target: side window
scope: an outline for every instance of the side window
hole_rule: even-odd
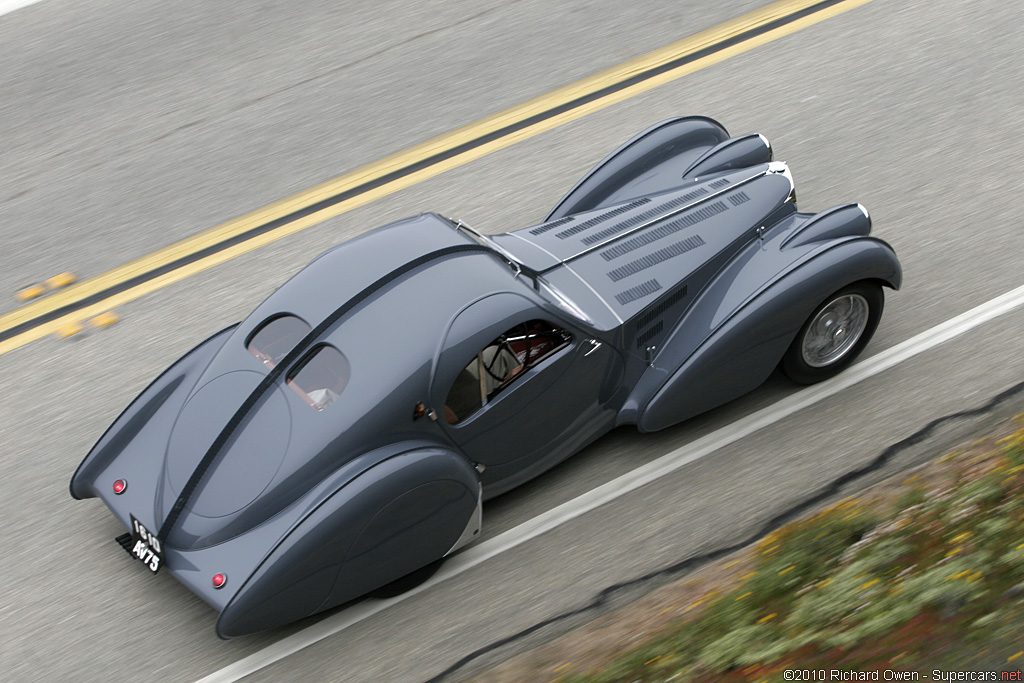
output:
[[[350,365],[345,356],[337,349],[330,345],[322,344],[313,349],[288,375],[287,384],[299,397],[316,410],[323,410],[337,399],[347,384],[350,376]]]
[[[309,325],[298,317],[291,315],[279,315],[264,322],[250,337],[247,343],[247,350],[269,368],[273,368],[300,341],[312,330]]]
[[[445,414],[448,424],[457,424],[484,406],[514,382],[525,370],[534,366],[570,342],[571,334],[543,320],[532,320],[515,326],[496,338],[472,358],[458,376],[448,394],[445,404]]]

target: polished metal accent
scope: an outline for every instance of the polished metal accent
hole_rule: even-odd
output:
[[[756,172],[752,175],[738,180],[729,185],[717,190],[713,190],[707,195],[669,211],[662,215],[635,226],[619,234],[612,236],[605,240],[594,244],[575,254],[560,260],[566,264],[589,253],[602,249],[612,243],[644,230],[655,224],[681,214],[698,205],[707,203],[768,174],[781,174],[790,181],[791,189],[794,185],[792,175],[787,165],[782,162],[770,162],[767,169]]]
[[[585,340],[592,345],[592,348],[584,354],[584,357],[588,356],[595,352],[596,350],[602,346],[602,343],[594,339],[589,339]]]
[[[444,556],[447,557],[459,549],[467,545],[479,537],[482,526],[482,484],[478,483],[478,498],[476,507],[466,527],[460,537]]]
[[[816,315],[809,325],[801,343],[801,357],[807,365],[817,368],[828,366],[840,360],[851,351],[867,327],[870,307],[865,298],[858,294],[846,294],[831,301]]]
[[[525,266],[521,263],[511,254],[488,236],[476,230],[459,219],[449,218],[446,220],[453,223],[456,231],[462,230],[470,234],[482,244],[492,250],[514,270],[514,277],[518,278],[523,273]],[[527,269],[529,277],[536,279],[538,274],[531,269]]]

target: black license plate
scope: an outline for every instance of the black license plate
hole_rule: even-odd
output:
[[[164,560],[161,545],[155,534],[136,519],[134,515],[130,515],[131,519],[131,544],[127,548],[130,554],[144,564],[153,573],[159,572]]]

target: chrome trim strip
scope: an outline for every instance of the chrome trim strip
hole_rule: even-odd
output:
[[[783,171],[772,170],[772,166],[780,166],[785,169],[784,173],[789,180],[792,188],[793,180],[788,171],[788,166],[781,162],[769,162],[767,170],[760,171],[749,177],[740,180],[720,190],[713,191],[708,195],[695,200],[679,208],[674,209],[659,217],[655,218],[618,235],[611,237],[604,241],[591,246],[578,253],[564,259],[562,263],[567,263],[629,236],[639,231],[644,230],[660,222],[684,212],[697,205],[711,200],[766,175],[770,173],[778,173]]]
[[[542,251],[551,257],[556,263],[561,264],[563,260],[539,244],[522,237],[518,234],[519,230],[517,230],[512,232],[504,233],[506,235],[512,236]],[[545,271],[539,271],[542,273]]]
[[[584,278],[571,267],[567,263],[563,262],[563,266],[567,271],[571,273],[585,286],[592,292],[597,299],[603,303],[615,319],[619,325],[624,324],[624,320],[620,317],[616,311],[604,297]]]
[[[478,498],[476,507],[469,520],[466,527],[454,545],[445,553],[444,557],[446,557],[475,540],[479,537],[482,526],[482,484],[478,482]]]

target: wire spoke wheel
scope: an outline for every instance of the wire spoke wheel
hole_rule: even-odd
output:
[[[848,353],[857,343],[867,326],[869,314],[869,306],[864,297],[858,294],[848,294],[832,300],[814,317],[803,337],[801,348],[803,360],[811,367],[819,368],[832,364]]]
[[[881,287],[873,282],[864,281],[849,286],[827,297],[811,314],[798,333],[782,359],[781,368],[790,379],[801,384],[810,384],[827,379],[837,374],[850,364],[862,352],[876,329],[882,313],[884,297]]]

